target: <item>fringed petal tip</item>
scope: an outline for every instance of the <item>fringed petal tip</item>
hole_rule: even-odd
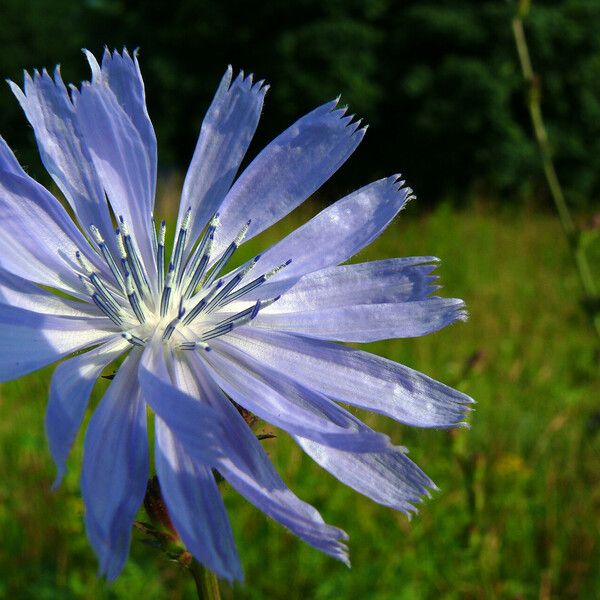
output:
[[[336,540],[330,549],[322,549],[329,555],[343,563],[349,568],[351,568],[351,561],[350,561],[348,544],[349,538],[348,534],[344,531],[337,528],[333,528],[337,534]]]
[[[437,296],[429,296],[429,299],[434,300],[438,299],[444,302],[447,306],[451,306],[453,304],[452,308],[453,312],[453,319],[450,324],[459,321],[466,322],[469,318],[469,313],[466,308],[465,302],[460,299],[445,298]],[[438,289],[442,286],[431,286]]]
[[[466,322],[469,318],[469,312],[464,308],[460,308],[459,310],[458,308],[456,320]]]
[[[401,210],[405,208],[407,203],[412,200],[417,199],[413,192],[412,188],[405,185],[406,181],[399,172],[388,177],[387,180],[388,184],[394,188],[396,192],[401,193],[404,197],[404,203]]]
[[[234,80],[233,76],[234,70],[232,65],[229,64],[223,79],[227,82],[226,92],[230,92],[235,85],[243,89],[247,92],[250,91],[256,94],[260,94],[264,96],[270,88],[270,84],[268,84],[264,78],[255,82],[253,73],[246,75],[243,69],[240,69]]]
[[[357,118],[355,114],[346,115],[349,108],[349,105],[338,106],[342,95],[338,95],[334,100],[332,100],[321,107],[325,111],[329,111],[334,116],[339,119],[344,128],[348,129],[350,136],[359,136],[359,141],[360,141],[368,129],[368,125],[361,126],[363,119],[361,118]]]

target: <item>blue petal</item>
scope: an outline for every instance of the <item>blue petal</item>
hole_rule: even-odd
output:
[[[194,241],[208,221],[217,211],[231,185],[256,129],[262,109],[265,94],[268,88],[261,82],[253,83],[252,75],[245,77],[241,72],[232,83],[232,69],[230,66],[224,75],[210,107],[204,119],[194,154],[184,183],[178,221],[178,228],[188,207],[192,207],[192,217],[189,239]]]
[[[200,396],[216,410],[220,412],[223,431],[221,441],[223,452],[215,466],[218,470],[238,492],[268,515],[288,528],[291,532],[318,549],[345,562],[348,562],[346,546],[342,542],[348,538],[343,531],[326,524],[316,509],[296,497],[282,481],[256,437],[233,406],[220,390],[206,370],[199,357],[191,355],[188,359],[196,377]]]
[[[79,249],[101,273],[106,274],[108,270],[102,264],[60,203],[42,186],[29,177],[7,172],[0,172],[0,221],[3,225],[0,229],[0,268],[25,279],[60,289],[78,297],[84,297],[77,273],[81,270],[75,255]]]
[[[97,64],[96,60],[90,52],[85,52],[92,69],[94,83],[105,82],[111,89],[120,105],[131,121],[138,132],[147,152],[150,165],[150,177],[154,185],[152,195],[154,195],[156,182],[157,160],[157,140],[146,106],[144,85],[137,57],[137,51],[135,51],[132,58],[125,48],[121,55],[116,51],[110,52],[106,48],[103,54],[101,69]]]
[[[115,333],[101,328],[109,319],[71,318],[47,315],[0,304],[0,381],[9,381],[36,370],[53,362],[68,354],[93,345],[102,343],[114,337]]]
[[[133,521],[145,495],[149,467],[145,404],[142,400],[137,379],[140,351],[134,349],[122,365],[90,420],[85,439],[81,487],[86,509],[85,520],[88,536],[99,560],[99,572],[110,580],[117,577],[125,564],[128,555]]]
[[[409,514],[416,511],[414,504],[421,501],[422,496],[429,496],[429,489],[436,489],[435,484],[406,456],[404,448],[396,447],[380,452],[356,454],[328,447],[313,441],[297,437],[297,441],[304,451],[308,454],[321,466],[343,483],[376,502]]]
[[[4,139],[0,135],[0,173],[2,171],[19,175],[24,176],[25,173],[19,163],[15,156]]]
[[[317,190],[350,156],[362,139],[365,129],[358,129],[358,124],[345,114],[345,109],[333,110],[338,102],[334,101],[321,106],[300,119],[269,144],[242,173],[224,200],[219,210],[221,224],[215,235],[215,256],[224,250],[236,236],[241,228],[247,221],[251,222],[246,238],[251,238],[285,216]]]
[[[47,315],[66,317],[87,318],[99,317],[99,309],[93,304],[71,300],[45,291],[42,287],[0,269],[0,304],[8,305],[13,307]]]
[[[151,217],[154,205],[154,195],[155,181],[153,171],[152,148],[148,148],[146,144],[110,88],[104,81],[95,77],[95,82],[82,84],[81,93],[73,92],[73,99],[78,120],[97,172],[115,214],[123,217],[132,234],[133,241],[137,246],[147,271],[152,274],[155,269],[155,259],[152,246]]]
[[[169,428],[176,432],[179,440],[193,455],[196,460],[200,460],[205,464],[212,464],[220,449],[219,441],[220,431],[219,415],[209,406],[198,402],[192,397],[173,387],[165,359],[163,341],[158,337],[145,347],[140,367],[139,378],[145,400],[156,414],[164,421]]]
[[[104,368],[129,348],[130,344],[119,336],[116,340],[102,345],[88,352],[65,361],[58,366],[54,372],[51,383],[49,399],[46,411],[45,424],[49,447],[57,468],[57,476],[53,485],[54,489],[58,487],[66,470],[66,460],[76,435],[81,425],[94,384]]]
[[[261,311],[252,326],[270,330],[283,331],[317,339],[364,343],[385,339],[419,337],[436,331],[458,320],[465,320],[467,317],[463,300],[433,297],[424,300],[408,302],[319,308],[289,312],[282,312],[277,308],[270,310],[275,304]]]
[[[387,436],[364,430],[360,432],[353,427],[348,427],[345,411],[323,396],[298,384],[289,378],[282,372],[274,372],[250,356],[221,340],[215,340],[211,346],[214,351],[207,354],[205,358],[212,368],[212,375],[222,389],[239,404],[258,416],[290,433],[301,435],[327,445],[351,451],[365,452],[387,448],[389,444]]]
[[[347,260],[379,236],[412,196],[410,188],[403,187],[397,176],[393,176],[372,183],[346,196],[321,212],[262,254],[253,271],[257,275],[267,272],[291,259],[291,263],[258,289],[262,298],[278,296],[292,287],[301,276],[327,267],[334,266]]]
[[[35,71],[33,78],[26,72],[23,92],[14,83],[10,82],[11,88],[33,128],[43,164],[58,186],[73,209],[82,227],[86,231],[90,224],[95,224],[111,244],[113,236],[108,235],[112,229],[110,217],[106,200],[80,129],[71,100],[57,66],[53,80],[45,70],[42,75]]]
[[[283,312],[309,309],[348,306],[360,304],[394,303],[421,300],[426,298],[439,288],[435,284],[437,277],[432,275],[432,271],[436,268],[437,264],[425,264],[440,261],[434,257],[405,257],[328,267],[306,274],[272,306],[275,310]],[[265,297],[262,288],[268,284],[258,289],[259,296],[250,291],[243,299],[255,300]]]
[[[472,399],[466,395],[405,366],[369,353],[342,346],[338,344],[244,326],[227,335],[227,341],[275,370],[280,370],[306,387],[313,389],[333,399],[389,416],[394,419],[413,426],[445,428],[459,426],[469,410]]]
[[[176,438],[173,431],[157,416],[155,420],[156,438],[155,456],[157,473],[161,486],[162,494],[168,508],[171,519],[187,549],[203,564],[220,577],[230,580],[244,578],[237,553],[229,520],[213,473],[210,467],[193,460]]]

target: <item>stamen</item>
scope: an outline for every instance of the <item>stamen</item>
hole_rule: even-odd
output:
[[[201,313],[223,284],[223,280],[219,280],[215,285],[197,305],[184,317],[183,322],[184,325],[187,325]]]
[[[172,262],[174,266],[174,278],[177,286],[180,285],[183,272],[181,268],[181,264],[183,256],[183,251],[185,246],[190,219],[191,211],[191,207],[189,207],[184,216],[179,230],[176,245],[172,257]]]
[[[254,318],[258,312],[259,308],[264,308],[264,303],[258,300],[258,302],[242,311],[224,319],[218,323],[217,327],[218,326],[226,325],[233,322],[237,320],[245,317],[254,314]]]
[[[222,307],[239,298],[259,287],[274,275],[290,264],[291,264],[292,260],[291,258],[284,263],[276,267],[270,271],[260,276],[241,288],[233,292],[221,302],[220,307]]]
[[[133,284],[131,275],[128,271],[125,275],[126,292],[129,302],[138,320],[141,324],[145,323],[146,319],[143,311],[141,307],[139,296]]]
[[[250,264],[236,274],[231,279],[215,297],[214,297],[206,308],[206,312],[208,313],[212,312],[218,308],[222,300],[226,297],[228,293],[236,287],[245,276],[255,265],[258,259],[257,256]]]
[[[95,289],[83,275],[79,274],[78,276],[80,281],[85,288],[88,294],[91,296],[95,293]]]
[[[166,221],[162,220],[159,232],[157,252],[158,287],[158,291],[162,292],[164,285],[165,257],[165,245],[166,225]]]
[[[261,307],[261,303],[259,300],[255,305],[245,310],[222,321],[213,328],[205,332],[201,336],[201,340],[204,341],[215,338],[230,332],[234,329],[251,321],[256,317]]]
[[[279,295],[275,297],[267,300],[261,300],[261,309],[266,308],[276,302],[281,298],[281,295]]]
[[[219,224],[218,212],[216,213],[211,220],[192,256],[188,260],[185,270],[185,281],[188,283],[184,293],[186,299],[192,296],[196,289],[201,278],[204,274],[209,262],[214,239],[214,234]]]
[[[168,313],[170,301],[172,287],[174,266],[170,262],[168,273],[166,279],[165,285],[162,293],[160,311],[161,317],[164,317]]]
[[[117,246],[119,253],[121,262],[121,266],[124,273],[128,273],[132,270],[127,257],[127,252],[125,248],[122,232],[119,227],[115,230]],[[126,288],[125,293],[127,294]]]
[[[290,260],[237,289],[247,275],[258,263],[260,255],[230,272],[225,281],[220,274],[248,232],[251,220],[245,224],[231,243],[216,259],[209,272],[215,233],[219,224],[218,212],[209,222],[195,248],[190,247],[188,258],[184,257],[188,240],[191,211],[190,206],[183,217],[176,238],[171,261],[165,274],[165,249],[166,223],[163,219],[157,231],[154,214],[150,212],[152,250],[156,259],[158,290],[160,294],[160,318],[155,313],[158,298],[155,287],[151,288],[141,257],[122,215],[118,220],[119,227],[115,231],[118,254],[110,250],[97,226],[90,225],[89,230],[115,280],[104,278],[85,255],[77,250],[76,257],[81,269],[76,270],[82,285],[100,311],[121,329],[121,336],[132,345],[142,347],[146,345],[148,332],[137,335],[125,329],[137,327],[132,320],[134,315],[140,324],[146,324],[150,316],[154,327],[161,329],[163,342],[169,342],[177,329],[181,327],[179,336],[187,337],[185,327],[200,315],[214,312],[259,286],[291,262]],[[178,340],[172,345],[177,349],[210,351],[211,347],[206,342],[248,323],[258,315],[260,309],[276,301],[278,297],[270,300],[260,301],[226,318],[219,315],[209,318],[199,325],[200,335],[195,332],[196,341]],[[200,298],[189,312],[184,305],[200,286]],[[133,313],[129,311],[119,290],[120,285]],[[175,302],[179,304],[177,314],[173,315]]]
[[[194,342],[187,342],[181,343],[178,347],[179,349],[191,351],[195,350],[202,349],[208,352],[212,350],[210,346],[206,343],[199,341]]]
[[[88,274],[93,271],[93,267],[91,264],[83,254],[78,250],[75,253],[77,261],[78,261],[83,271],[87,274]]]
[[[102,281],[96,272],[92,272],[89,276],[91,282],[101,297],[105,300],[108,305],[110,305],[117,314],[121,311],[121,307],[114,298],[109,290]]]
[[[188,298],[192,296],[207,268],[210,258],[210,252],[212,248],[214,237],[212,234],[208,240],[206,252],[200,258],[195,266],[193,274],[184,293],[184,297]]]
[[[113,310],[117,316],[120,312],[121,308],[114,298],[109,290],[95,271],[91,264],[80,251],[76,251],[76,257],[82,268],[86,273],[91,283],[99,295]]]
[[[152,236],[151,235],[152,248],[154,256],[157,256],[157,242],[156,225],[153,212],[151,212],[150,215],[151,226]]]
[[[122,327],[123,323],[121,319],[118,315],[114,313],[113,309],[108,305],[106,303],[98,294],[94,292],[91,297],[94,302],[99,309],[119,327]]]
[[[181,309],[177,317],[171,321],[165,329],[162,337],[163,341],[168,341],[177,327],[181,321],[181,319],[185,313],[185,309]]]
[[[134,246],[126,224],[122,216],[120,216],[119,220],[121,224],[120,228],[124,244],[131,269],[131,274],[136,284],[138,290],[142,298],[147,297],[150,292],[149,284],[143,267],[137,251]]]
[[[121,336],[133,345],[140,346],[144,347],[143,346],[145,345],[146,341],[139,337],[129,333],[130,332],[123,332]]]
[[[206,286],[210,285],[216,278],[239,246],[248,231],[251,221],[250,219],[242,228],[234,240],[225,251],[213,267],[204,284]]]
[[[122,290],[125,291],[125,286],[123,277],[105,241],[97,227],[92,224],[89,228],[109,268]]]

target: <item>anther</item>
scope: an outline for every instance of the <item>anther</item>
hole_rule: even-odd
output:
[[[92,272],[93,271],[93,267],[91,264],[83,254],[78,250],[75,253],[77,261],[78,261],[84,273],[88,274]]]
[[[152,236],[151,235],[152,248],[154,256],[158,255],[157,254],[157,245],[158,247],[157,240],[156,225],[153,212],[151,212],[150,215],[150,221]]]
[[[101,252],[112,274],[123,291],[125,290],[124,280],[122,274],[117,265],[105,241],[97,227],[92,224],[89,229]]]
[[[146,319],[143,311],[141,307],[139,296],[133,284],[131,275],[128,271],[125,275],[126,291],[129,302],[138,320],[141,324],[145,323]]]
[[[207,352],[211,351],[211,347],[207,344],[203,342],[199,341],[193,342],[183,342],[177,347],[182,350],[192,351],[202,349]]]
[[[239,246],[248,231],[251,221],[250,219],[242,228],[232,243],[227,248],[213,267],[205,282],[205,285],[210,285],[216,278]]]
[[[162,220],[160,227],[158,238],[157,254],[158,286],[158,290],[160,294],[163,290],[164,284],[165,256],[165,244],[166,228],[166,224],[165,220]]]
[[[76,251],[76,257],[80,265],[88,277],[95,291],[91,293],[96,293],[103,299],[106,304],[112,308],[115,315],[119,315],[121,309],[109,290],[95,271],[93,266],[91,264],[80,251]]]
[[[281,295],[279,295],[275,297],[267,300],[261,300],[261,304],[260,309],[266,308],[276,302],[281,298]]]
[[[99,294],[105,301],[108,305],[112,307],[116,314],[120,314],[121,308],[109,290],[105,285],[97,273],[93,272],[89,276],[90,281]]]
[[[206,312],[210,313],[217,309],[229,292],[235,288],[245,276],[254,266],[257,260],[256,257],[252,262],[233,276],[230,280],[213,298],[206,308]]]
[[[187,325],[201,313],[205,310],[205,308],[211,300],[221,287],[223,285],[223,281],[219,280],[215,285],[196,305],[189,313],[187,313],[183,319],[183,324]]]
[[[90,283],[83,275],[79,274],[78,277],[80,281],[85,288],[88,294],[91,296],[95,293],[95,289]]]
[[[207,268],[214,239],[214,234],[219,224],[219,213],[216,213],[212,218],[192,255],[188,260],[185,270],[185,279],[187,286],[184,292],[184,297],[188,298],[192,296]]]
[[[191,207],[189,207],[184,216],[179,230],[175,247],[173,253],[172,262],[174,266],[174,278],[176,286],[180,285],[183,272],[181,268],[181,264],[187,236],[187,231],[189,226],[191,211]]]
[[[129,333],[130,332],[124,332],[121,334],[123,338],[133,345],[137,346],[141,346],[143,347],[145,345],[146,341],[139,337]]]
[[[269,279],[284,268],[291,264],[292,259],[288,259],[287,261],[255,279],[244,286],[233,292],[222,301],[220,306],[222,307],[231,302],[243,296],[253,290],[259,287]]]
[[[94,292],[91,297],[93,301],[96,305],[113,323],[119,327],[122,327],[123,323],[120,317],[114,311],[98,294]]]
[[[185,313],[185,309],[181,309],[177,317],[170,322],[165,329],[162,337],[163,341],[168,341],[171,337],[173,333],[181,321],[181,319]]]
[[[198,259],[194,258],[193,270],[191,278],[184,293],[184,297],[188,298],[192,296],[198,285],[201,279],[205,273],[210,259],[210,252],[212,248],[214,237],[215,236],[211,234],[207,241],[206,249],[201,256],[198,252]]]
[[[170,301],[172,287],[174,266],[170,262],[169,269],[167,275],[166,280],[162,294],[161,301],[160,312],[162,318],[168,313]]]
[[[256,317],[261,307],[261,302],[259,301],[253,306],[248,308],[243,311],[220,322],[212,329],[205,332],[201,335],[201,340],[206,341],[225,334],[242,325],[245,325]]]
[[[135,248],[123,216],[119,216],[122,241],[126,252],[126,256],[129,260],[129,265],[131,269],[131,273],[141,296],[144,297],[150,293],[150,288],[140,259],[138,253]]]

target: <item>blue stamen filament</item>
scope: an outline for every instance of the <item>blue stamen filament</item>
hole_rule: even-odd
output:
[[[208,266],[214,238],[214,234],[218,225],[218,213],[213,216],[201,239],[188,262],[185,269],[185,278],[188,283],[184,294],[185,299],[191,297],[195,291]]]
[[[143,267],[137,251],[134,246],[123,216],[120,216],[120,237],[122,239],[127,260],[138,291],[142,299],[147,299],[150,294],[150,287]]]
[[[210,286],[217,277],[225,265],[233,255],[248,231],[251,221],[249,220],[240,231],[234,240],[223,253],[212,268],[204,283],[205,286]]]
[[[106,263],[121,289],[125,292],[124,278],[115,261],[105,241],[97,227],[91,224],[90,230],[101,252]]]
[[[164,283],[165,255],[165,245],[166,227],[166,223],[163,219],[161,223],[157,244],[157,258],[158,280],[158,293],[162,294]]]
[[[278,297],[245,304],[245,295],[257,288],[292,261],[287,262],[243,285],[245,277],[259,263],[260,255],[245,265],[224,276],[222,272],[248,232],[250,220],[243,226],[236,237],[219,256],[212,257],[215,237],[219,224],[218,213],[209,222],[195,247],[186,253],[191,212],[191,207],[186,212],[177,233],[171,261],[165,274],[165,247],[166,225],[162,220],[157,233],[153,214],[149,219],[152,248],[152,263],[156,260],[157,273],[152,265],[152,275],[157,280],[149,281],[142,258],[123,218],[119,216],[119,228],[115,231],[118,256],[113,256],[99,229],[92,224],[89,229],[96,244],[94,248],[98,256],[106,263],[108,270],[98,270],[80,251],[75,254],[82,271],[79,278],[88,296],[98,309],[120,329],[122,337],[133,346],[145,346],[158,328],[164,343],[174,344],[177,349],[210,351],[208,340],[224,335],[254,319],[261,309],[275,302]],[[220,311],[235,300],[239,300],[244,308],[224,318]],[[193,331],[187,327],[196,320]]]
[[[166,280],[162,293],[160,309],[160,313],[161,317],[165,317],[169,310],[172,287],[174,267],[170,262],[169,269]]]
[[[191,211],[191,206],[186,212],[182,220],[181,226],[179,230],[175,247],[173,253],[171,262],[174,266],[174,276],[175,286],[179,288],[183,271],[181,268],[181,264],[183,257],[183,253],[185,246],[189,224]]]
[[[143,311],[140,303],[140,299],[138,293],[133,284],[131,274],[127,272],[125,275],[125,280],[127,291],[127,296],[131,307],[135,315],[140,323],[143,324],[146,322],[146,317]]]

